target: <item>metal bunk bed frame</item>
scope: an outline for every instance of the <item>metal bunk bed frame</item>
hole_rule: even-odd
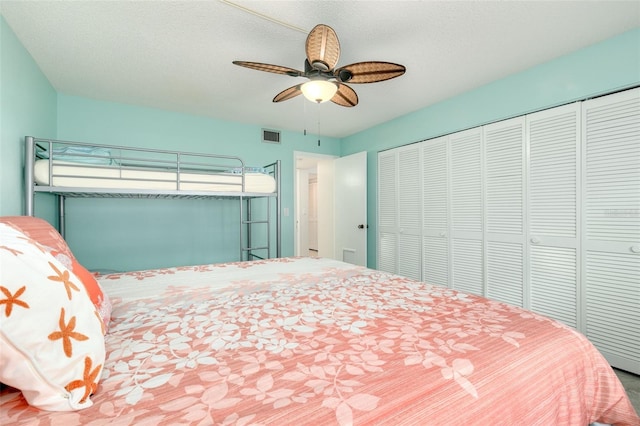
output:
[[[44,139],[27,136],[25,140],[25,157],[24,172],[25,194],[25,210],[27,215],[34,216],[35,194],[39,192],[55,194],[57,198],[58,229],[64,238],[66,230],[65,221],[65,201],[67,197],[104,198],[231,198],[240,200],[240,260],[263,259],[257,252],[266,252],[266,258],[272,257],[272,199],[275,199],[275,257],[281,257],[281,164],[279,160],[264,167],[275,180],[276,188],[274,193],[245,192],[245,165],[241,158],[233,156],[188,153],[184,152],[106,145],[98,145],[50,139]],[[137,166],[132,169],[146,168],[152,170],[151,165],[155,167],[161,166],[176,173],[176,190],[140,189],[85,188],[57,186],[50,185],[55,177],[70,177],[53,174],[53,155],[48,155],[49,167],[49,185],[36,185],[34,169],[36,159],[41,158],[43,152],[53,153],[53,145],[70,145],[76,147],[97,147],[121,151],[140,153],[143,157],[128,157],[124,159],[136,161]],[[222,191],[180,190],[181,173],[202,170],[203,163],[182,160],[186,157],[214,161],[221,160],[227,168],[230,161],[241,169],[242,191]],[[266,228],[266,244],[253,247],[252,228],[254,224],[264,224]],[[258,199],[267,199],[267,219],[254,219],[252,201]],[[148,160],[144,158],[145,153],[149,155],[165,155],[176,159],[171,161],[161,160]],[[214,166],[214,163],[207,163],[207,166]],[[216,166],[222,167],[223,163]]]

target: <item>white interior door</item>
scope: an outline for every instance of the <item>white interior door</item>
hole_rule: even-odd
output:
[[[367,252],[367,186],[367,152],[361,152],[336,159],[334,163],[335,201],[334,206],[335,234],[335,258],[353,264],[366,266]]]

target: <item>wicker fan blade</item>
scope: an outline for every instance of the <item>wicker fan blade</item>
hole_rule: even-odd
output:
[[[370,83],[382,81],[394,78],[403,75],[407,69],[403,66],[395,63],[372,61],[349,64],[334,71],[334,75],[339,81],[351,83]]]
[[[302,72],[294,69],[282,66],[262,63],[242,61],[233,61],[233,64],[256,70],[286,75],[297,77],[302,75]]]
[[[288,100],[301,94],[303,93],[300,89],[301,85],[300,83],[299,85],[293,86],[286,89],[279,93],[273,98],[273,102],[280,102]]]
[[[322,71],[328,71],[333,69],[337,63],[340,55],[340,44],[336,32],[330,27],[323,24],[319,24],[312,29],[307,38],[305,48],[308,61],[314,69]]]
[[[338,85],[338,89],[335,95],[331,99],[332,102],[341,106],[348,107],[352,107],[358,104],[358,97],[356,93],[353,89],[346,85],[341,83],[335,83]]]

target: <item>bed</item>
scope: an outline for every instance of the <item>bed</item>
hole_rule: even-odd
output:
[[[34,215],[36,193],[54,193],[58,198],[59,232],[65,237],[65,200],[69,197],[118,198],[184,198],[239,199],[240,249],[238,260],[281,256],[280,160],[264,166],[247,166],[240,157],[207,153],[195,153],[56,140],[26,136],[25,141],[25,202],[27,215]],[[265,225],[260,230],[258,223]]]
[[[59,425],[135,424],[140,425],[367,425],[371,424],[416,425],[587,425],[595,422],[623,425],[640,425],[639,419],[610,365],[583,335],[562,324],[520,308],[398,276],[329,259],[302,257],[180,267],[104,275],[97,280],[113,306],[104,340],[104,366],[92,394],[82,409],[63,412],[45,411],[29,406],[21,392],[9,386],[0,391],[0,424]],[[16,244],[23,244],[23,237],[16,237]]]

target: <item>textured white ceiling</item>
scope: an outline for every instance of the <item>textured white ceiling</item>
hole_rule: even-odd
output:
[[[67,94],[176,111],[285,130],[318,132],[326,136],[344,137],[640,26],[640,1],[214,1],[0,1],[0,12],[58,92]],[[330,103],[315,105],[299,97],[277,104],[271,102],[277,93],[304,80],[297,78],[233,66],[232,60],[255,61],[302,69],[305,56],[304,45],[307,33],[319,22],[333,26],[340,40],[342,52],[338,65],[370,60],[396,62],[408,67],[405,75],[387,82],[353,85],[361,101],[355,108],[345,108]]]

